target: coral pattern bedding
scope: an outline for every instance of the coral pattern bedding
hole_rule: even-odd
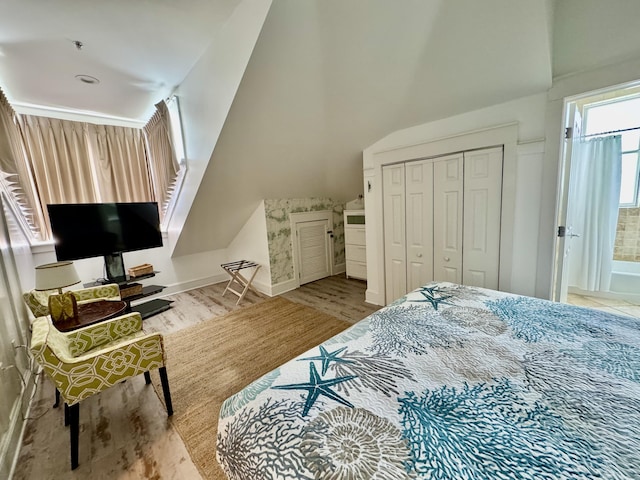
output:
[[[370,316],[316,348],[284,364],[225,401],[220,414],[217,443],[217,459],[230,479],[479,479],[640,479],[640,320],[522,296],[440,282],[420,288]]]

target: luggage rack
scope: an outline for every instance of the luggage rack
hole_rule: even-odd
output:
[[[237,261],[221,264],[221,266],[231,277],[222,295],[223,297],[228,290],[239,297],[236,306],[240,303],[245,296],[248,290],[250,289],[256,293],[258,293],[251,284],[261,265],[255,262],[246,260]],[[248,268],[252,268],[254,269],[249,279],[248,279],[241,275],[240,271]],[[236,290],[231,286],[235,283],[238,284],[243,291]]]

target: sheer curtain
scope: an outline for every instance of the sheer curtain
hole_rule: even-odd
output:
[[[587,291],[608,291],[610,287],[616,229],[618,217],[621,176],[621,136],[609,136],[578,142],[574,146],[571,162],[571,174],[569,192],[570,205],[567,214],[567,224],[579,237],[570,238],[568,285]]]

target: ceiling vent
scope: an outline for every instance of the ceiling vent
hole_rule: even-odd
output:
[[[86,84],[96,84],[100,83],[99,79],[96,78],[92,76],[81,74],[80,75],[76,75],[75,78],[82,82]]]

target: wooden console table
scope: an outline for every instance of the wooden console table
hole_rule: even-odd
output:
[[[127,309],[127,303],[123,301],[96,300],[96,301],[78,305],[78,317],[64,321],[54,323],[54,325],[60,332],[68,332],[112,318],[124,313]]]

